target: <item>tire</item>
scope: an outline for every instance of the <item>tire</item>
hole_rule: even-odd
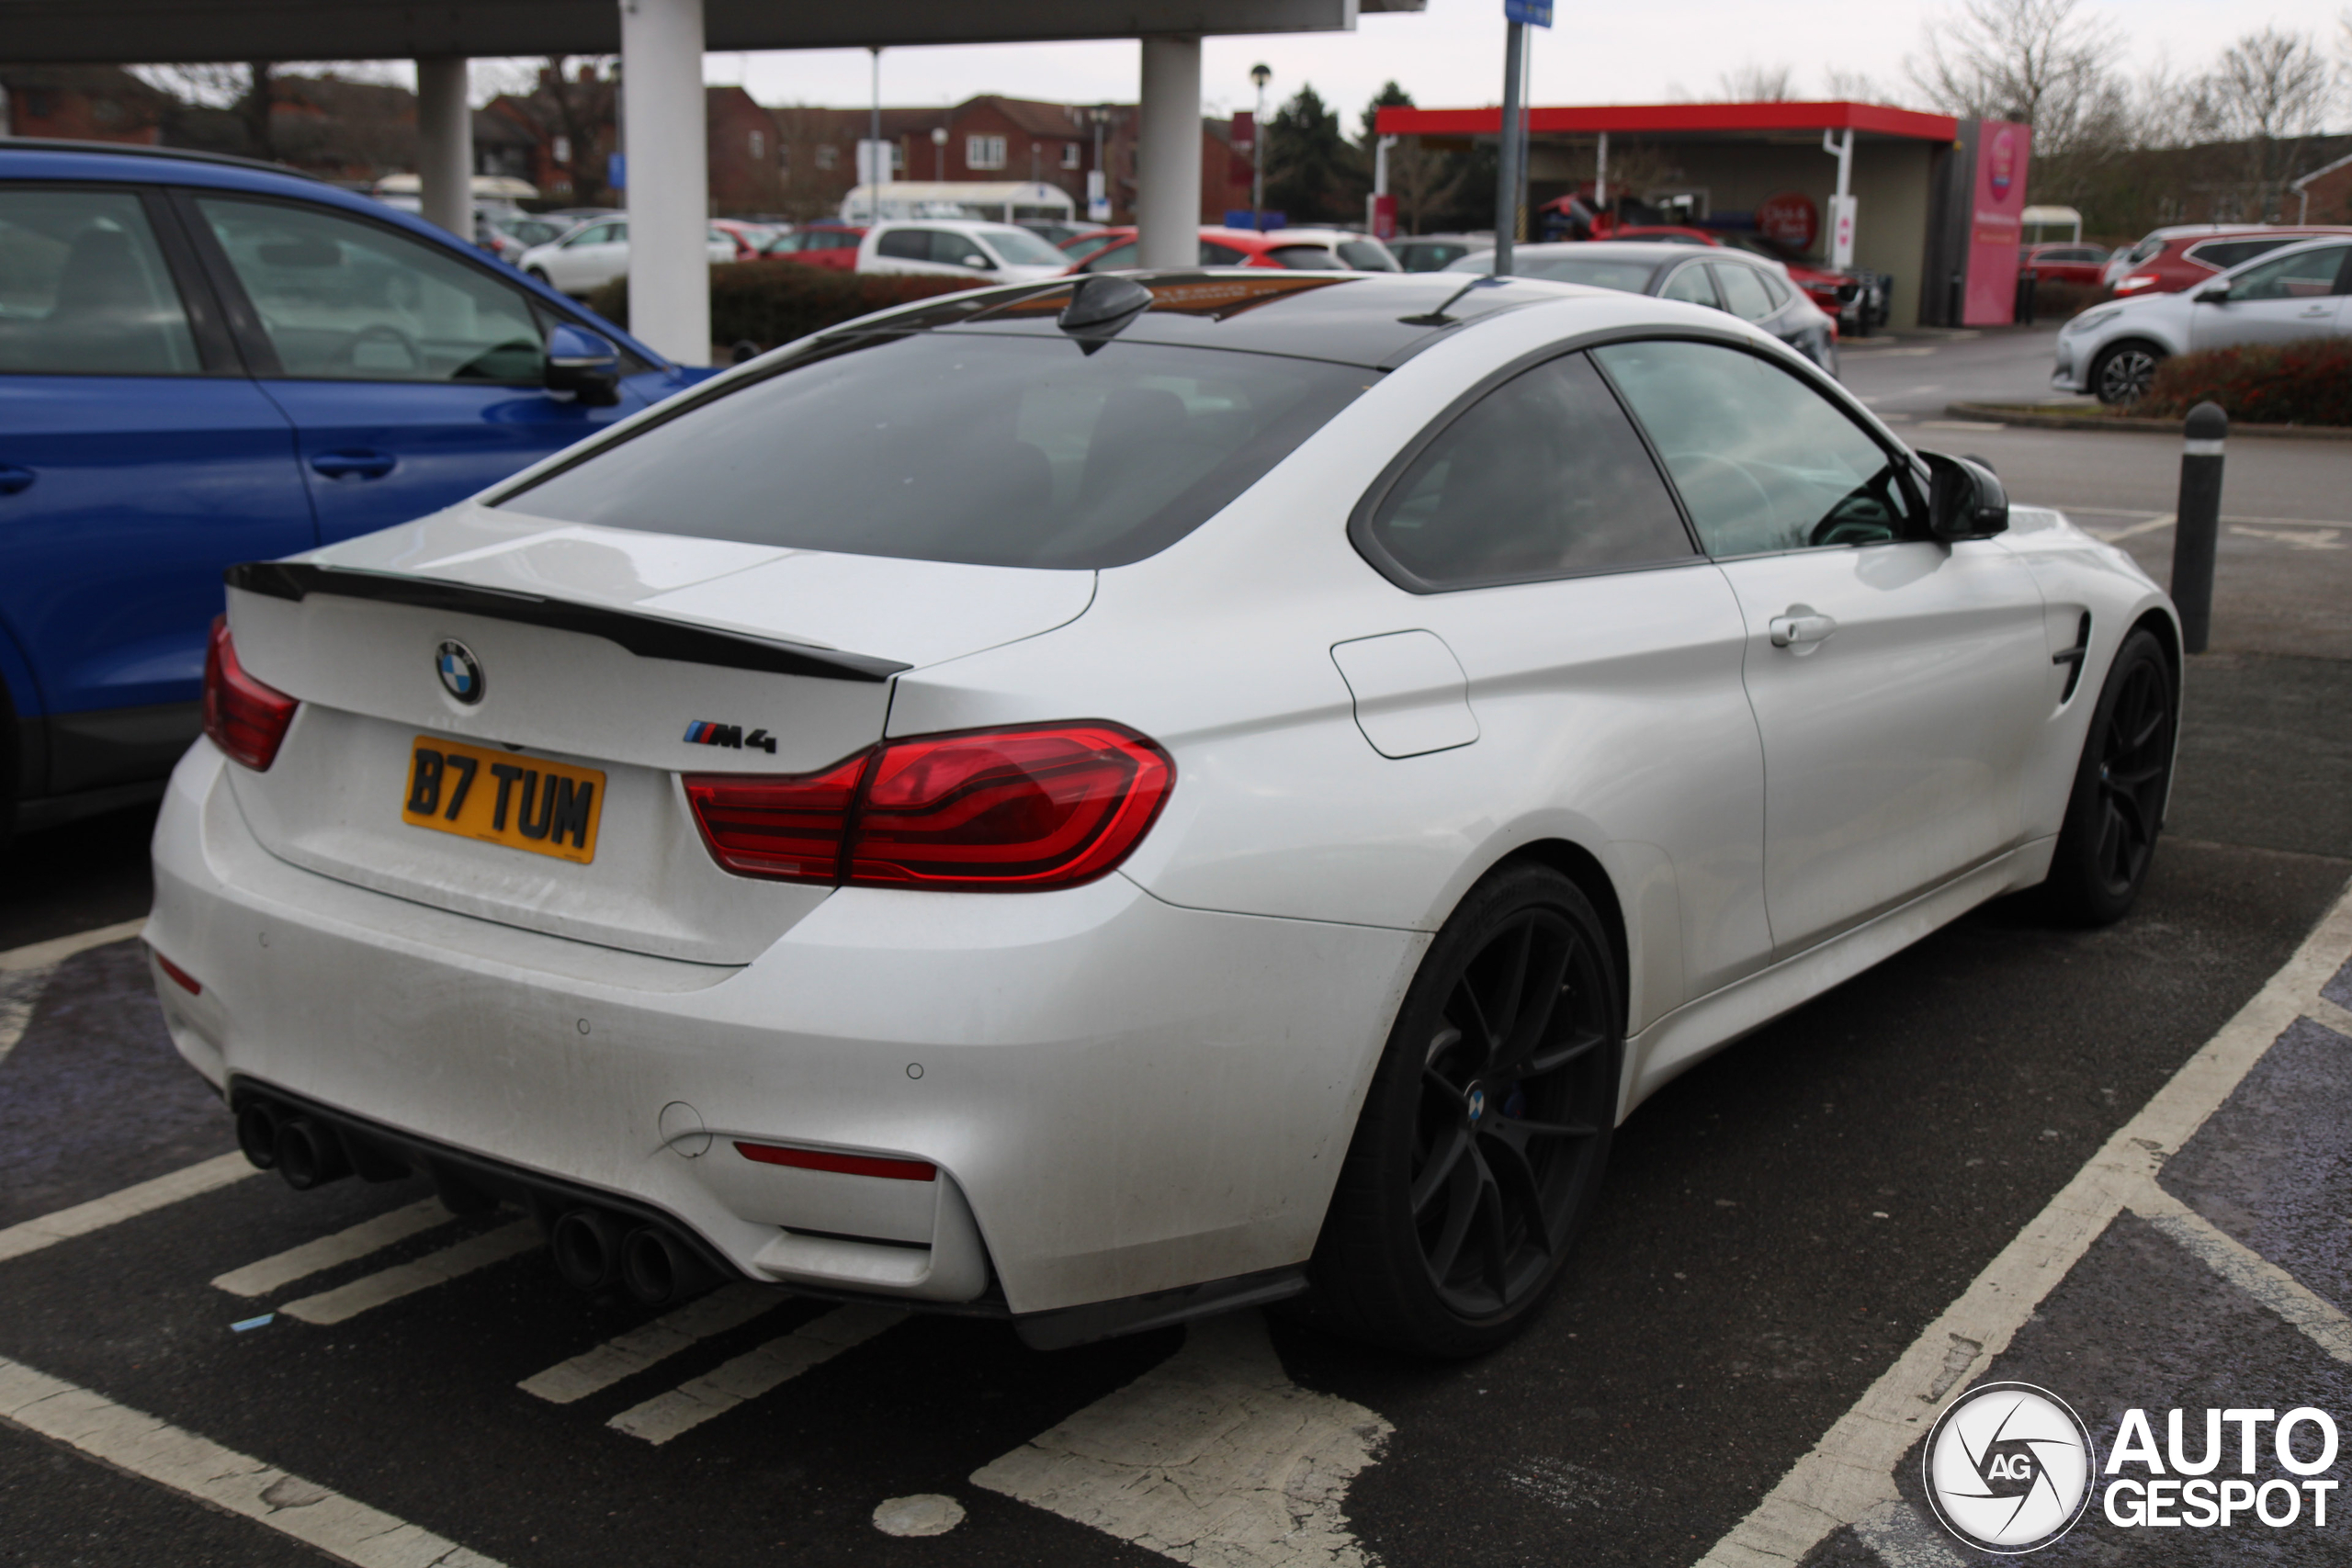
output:
[[[1408,992],[1373,1080],[1310,1268],[1309,1321],[1350,1337],[1442,1359],[1476,1355],[1505,1344],[1533,1317],[1589,1221],[1598,1195],[1616,1116],[1623,1043],[1622,985],[1606,931],[1590,904],[1568,878],[1546,867],[1520,863],[1500,868],[1476,887],[1438,934]]]
[[[2104,348],[2091,365],[2087,378],[2088,385],[2102,404],[2117,406],[2136,402],[2147,390],[2159,362],[2167,355],[2160,346],[2143,340],[2125,340]]]
[[[554,287],[548,273],[542,267],[535,266],[528,270],[528,276],[542,285],[550,288]]]
[[[2170,664],[2154,635],[2140,628],[2128,637],[2111,666],[2098,698],[2045,889],[2052,913],[2071,923],[2093,926],[2113,923],[2132,908],[2153,861],[2170,782],[2177,722],[2177,688]]]

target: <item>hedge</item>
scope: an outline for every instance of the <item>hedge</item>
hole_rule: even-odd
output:
[[[862,275],[827,269],[776,257],[717,265],[710,269],[711,335],[715,345],[729,345],[746,340],[764,350],[865,314],[925,298],[965,290],[974,286],[952,277]],[[628,321],[628,281],[624,276],[596,292],[588,302],[597,313],[626,328]]]
[[[2160,362],[2148,393],[2130,411],[2134,416],[2181,417],[2201,400],[2217,402],[2233,422],[2352,427],[2352,338],[2335,337],[2225,347],[2171,357]]]

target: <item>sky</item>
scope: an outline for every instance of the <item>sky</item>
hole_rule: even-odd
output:
[[[1767,22],[1759,0],[1652,0],[1648,5],[1557,0],[1553,29],[1532,29],[1531,95],[1533,103],[1624,103],[1719,96],[1718,78],[1747,65],[1793,65],[1801,96],[1827,96],[1823,74],[1830,68],[1899,82],[1905,54],[1917,51],[1923,24],[1945,7],[1936,0],[1804,0]],[[1391,78],[1426,107],[1474,106],[1499,101],[1503,29],[1499,0],[1429,0],[1425,13],[1363,16],[1356,33],[1212,38],[1204,43],[1204,108],[1220,114],[1253,105],[1249,68],[1262,62],[1273,70],[1268,101],[1277,103],[1307,83],[1343,110],[1350,131],[1362,107]],[[1062,102],[1133,101],[1137,91],[1138,45],[1119,42],[913,48],[886,51],[881,61],[882,98],[892,107],[949,104],[983,92]],[[2111,21],[2127,39],[2133,70],[2167,62],[2176,73],[2200,69],[2237,37],[2267,25],[2312,34],[2341,57],[2346,45],[2344,0],[2087,0],[2085,12]],[[707,55],[706,81],[743,85],[763,104],[856,107],[869,102],[869,57],[863,50]],[[2352,124],[2352,104],[2333,118]]]

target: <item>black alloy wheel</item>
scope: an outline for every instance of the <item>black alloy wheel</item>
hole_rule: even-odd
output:
[[[2115,406],[2135,403],[2147,393],[2163,354],[2150,344],[2129,340],[2104,350],[2091,369],[2089,380],[2094,392],[2101,403]]]
[[[2168,795],[2175,746],[2176,685],[2170,665],[2154,636],[2143,628],[2127,637],[2099,694],[2052,866],[2049,887],[2063,914],[2086,924],[2107,924],[2121,917],[2133,902],[2152,863]]]
[[[1369,1094],[1316,1257],[1313,1315],[1354,1337],[1441,1356],[1472,1355],[1503,1343],[1524,1325],[1558,1273],[1597,1197],[1616,1111],[1623,1047],[1620,987],[1607,934],[1588,900],[1567,878],[1544,866],[1509,865],[1479,886],[1439,934],[1408,994]]]

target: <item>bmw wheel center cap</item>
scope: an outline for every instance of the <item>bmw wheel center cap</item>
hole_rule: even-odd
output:
[[[441,683],[447,692],[458,702],[469,705],[477,703],[482,698],[486,683],[480,662],[465,645],[453,638],[439,642],[435,656],[435,668]]]
[[[1469,1121],[1474,1124],[1481,1120],[1485,1107],[1486,1096],[1483,1088],[1474,1088],[1468,1095],[1466,1103]]]

